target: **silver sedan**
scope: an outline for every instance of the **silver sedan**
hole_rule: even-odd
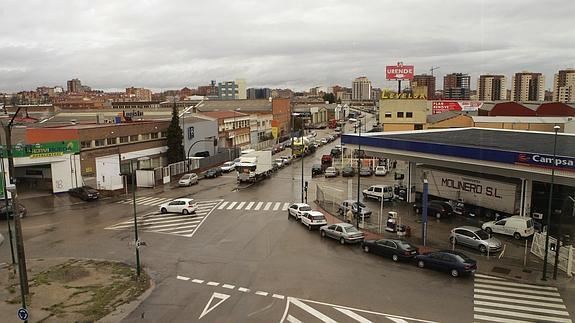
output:
[[[347,223],[338,223],[330,225],[325,225],[320,228],[320,233],[322,237],[329,237],[340,241],[341,244],[362,242],[364,239],[364,234],[356,228],[351,224]]]
[[[473,248],[478,250],[482,253],[491,252],[497,252],[502,249],[502,245],[501,241],[496,238],[492,237],[485,231],[480,228],[471,226],[463,226],[461,227],[454,228],[451,232],[449,239],[452,244],[458,244]]]

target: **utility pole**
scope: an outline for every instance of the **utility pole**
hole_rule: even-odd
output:
[[[356,226],[359,230],[360,203],[360,181],[361,159],[362,155],[361,146],[361,119],[358,119],[358,131],[359,136],[358,141],[358,150],[357,171],[357,195],[356,216]]]
[[[2,179],[2,186],[5,204],[6,214],[6,222],[7,222],[10,245],[11,256],[12,264],[14,265],[16,264],[16,260],[14,252],[13,237],[11,221],[9,214],[9,204],[7,187],[5,167],[4,164],[4,149],[0,148],[0,159],[1,165],[0,165],[3,178]]]
[[[136,194],[135,189],[136,188],[135,183],[136,179],[135,172],[132,161],[130,161],[130,165],[132,180],[131,186],[132,188],[133,215],[134,219],[134,227],[136,255],[136,271],[138,278],[141,272],[140,261],[139,249],[140,245],[138,234],[137,219]]]
[[[13,123],[21,108],[19,106],[15,113],[12,117],[7,125],[2,124],[5,132],[6,145],[7,149],[7,155],[9,167],[9,172],[10,186],[12,201],[12,212],[14,220],[16,245],[16,253],[18,261],[18,268],[20,285],[22,308],[26,310],[26,298],[29,294],[29,290],[27,273],[26,260],[23,241],[23,236],[22,232],[20,215],[17,200],[17,190],[15,185],[14,174],[15,171],[14,166],[13,154],[11,138],[11,132]],[[7,189],[9,185],[6,185]]]
[[[551,168],[551,178],[549,198],[548,204],[547,219],[547,226],[545,242],[545,249],[543,269],[542,278],[543,282],[547,280],[547,266],[549,246],[549,237],[551,221],[552,204],[553,196],[554,180],[556,161],[556,151],[558,131],[560,128],[557,124],[554,127],[554,134],[553,157],[553,165]]]

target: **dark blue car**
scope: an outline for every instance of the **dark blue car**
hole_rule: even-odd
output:
[[[449,250],[443,250],[441,251],[431,252],[414,256],[419,268],[429,268],[437,270],[450,272],[451,276],[456,277],[462,275],[475,273],[477,266],[476,260],[469,258],[468,256],[461,252]]]

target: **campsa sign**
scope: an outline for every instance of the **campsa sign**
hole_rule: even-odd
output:
[[[522,153],[518,155],[516,164],[522,164],[532,166],[547,168],[552,168],[575,172],[575,159],[571,158],[564,157],[558,156],[554,157],[549,155],[531,154]]]
[[[79,146],[79,142],[76,140],[72,140],[70,141],[63,141],[42,143],[23,145],[19,144],[13,145],[13,156],[16,157],[41,158],[49,157],[62,156],[66,154],[74,154],[80,152]],[[3,151],[5,151],[5,147],[3,147]],[[7,154],[4,152],[5,158]]]

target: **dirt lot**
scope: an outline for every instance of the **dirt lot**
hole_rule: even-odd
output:
[[[30,291],[27,303],[30,316],[30,322],[95,322],[113,311],[119,306],[130,302],[134,300],[150,287],[149,277],[144,273],[137,279],[135,269],[127,265],[120,263],[96,260],[60,258],[56,259],[41,259],[27,260]],[[14,322],[18,321],[16,314],[21,305],[20,290],[17,273],[11,265],[0,269],[0,312],[5,314],[5,319]],[[12,312],[15,319],[8,319]]]

